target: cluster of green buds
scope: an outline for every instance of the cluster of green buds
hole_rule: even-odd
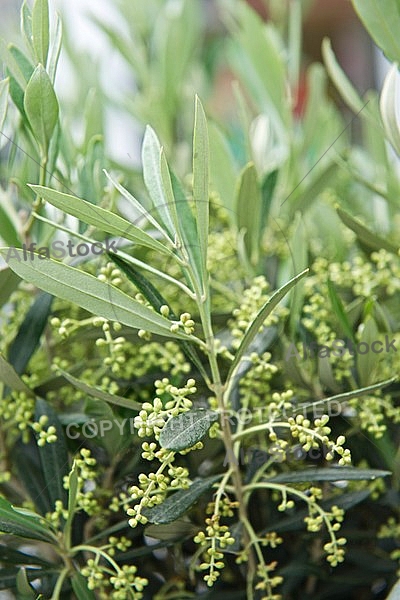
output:
[[[326,456],[326,460],[333,460],[335,454],[340,455],[339,465],[346,465],[351,463],[351,455],[349,449],[344,449],[343,446],[346,441],[345,437],[341,435],[334,441],[330,440],[328,436],[331,432],[331,428],[327,426],[329,420],[329,416],[325,415],[315,419],[313,423],[303,415],[300,414],[295,417],[289,417],[288,420],[292,437],[297,439],[306,453],[312,448],[319,448],[319,444],[323,444],[328,450]]]
[[[308,531],[315,532],[319,532],[324,524],[327,528],[331,540],[324,545],[324,550],[327,554],[327,560],[332,567],[336,566],[340,563],[344,561],[344,555],[345,553],[344,546],[347,540],[343,537],[337,538],[337,533],[340,529],[344,518],[344,510],[333,504],[329,512],[322,509],[316,502],[322,498],[322,490],[313,486],[309,491],[308,506],[309,514],[304,520],[307,526]]]
[[[195,327],[195,323],[190,313],[185,312],[180,315],[179,320],[172,322],[170,329],[172,333],[176,333],[183,329],[183,332],[188,335],[191,335],[194,331]],[[169,315],[169,310],[168,306],[164,305],[160,308],[161,315],[168,317]]]
[[[57,441],[56,429],[55,426],[51,425],[46,428],[48,421],[47,415],[42,415],[37,422],[32,423],[32,427],[33,431],[37,434],[37,446],[43,447],[47,443],[51,444]]]
[[[112,262],[108,262],[108,263],[100,268],[100,271],[97,277],[100,281],[104,282],[108,282],[117,287],[121,285],[123,280],[122,279],[122,275],[121,271],[117,268],[115,266]]]
[[[63,521],[65,522],[68,516],[68,511],[63,505],[62,500],[56,500],[53,512],[47,513],[45,517],[48,522],[52,525],[55,530],[59,530]]]
[[[250,325],[253,321],[261,307],[270,297],[267,293],[269,289],[269,284],[264,276],[259,276],[254,279],[250,288],[246,289],[243,293],[244,298],[240,306],[232,311],[233,318],[228,323],[233,339],[232,345],[234,349],[238,348],[245,333]],[[264,323],[260,328],[260,332],[265,327],[271,326],[278,323],[280,318],[286,316],[288,312],[286,308],[278,307],[275,311],[268,316]]]
[[[100,598],[103,600],[111,598],[113,600],[140,600],[143,596],[143,590],[148,584],[148,580],[137,575],[137,568],[133,565],[124,565],[120,568],[110,557],[108,560],[112,566],[113,570],[101,563],[99,554],[93,559],[88,559],[86,565],[82,568],[81,573],[87,580],[87,585],[89,590],[98,592]],[[106,554],[103,549],[102,555]]]
[[[264,562],[260,563],[257,567],[257,575],[260,581],[256,584],[255,589],[266,593],[262,597],[261,595],[261,600],[281,600],[282,596],[279,594],[275,594],[273,590],[283,582],[283,577],[276,575],[271,575],[275,570],[278,562],[274,561],[266,565]]]
[[[209,572],[204,576],[204,580],[211,588],[220,575],[220,570],[226,565],[223,561],[224,554],[223,550],[236,543],[230,532],[228,526],[220,524],[220,515],[215,514],[206,519],[206,527],[205,531],[200,531],[194,538],[194,542],[200,545],[203,550],[203,561],[198,567],[199,570]]]
[[[174,465],[175,452],[163,450],[162,458],[160,457],[160,466],[157,471],[146,474],[141,472],[138,477],[138,485],[131,486],[129,490],[131,500],[137,503],[133,506],[128,508],[126,512],[130,518],[129,525],[134,528],[139,524],[145,525],[148,520],[143,510],[147,508],[151,508],[163,502],[168,491],[172,489],[187,489],[190,485],[188,468]]]
[[[75,460],[75,465],[77,469],[78,477],[78,488],[76,500],[78,509],[82,510],[90,516],[100,515],[103,509],[100,503],[91,489],[85,490],[88,484],[93,487],[99,475],[96,458],[92,457],[89,449],[82,448]],[[65,475],[63,484],[65,489],[69,489],[69,477]]]
[[[27,443],[29,440],[29,429],[33,423],[35,402],[34,399],[24,392],[12,391],[11,396],[5,396],[0,402],[0,415],[4,423],[4,430],[9,438],[16,438],[22,433],[22,440]]]
[[[278,371],[278,367],[271,363],[271,353],[266,352],[260,355],[256,353],[251,353],[249,357],[252,365],[240,380],[240,391],[243,401],[246,406],[256,406],[265,404],[265,396],[270,390],[270,382],[273,377]]]
[[[134,426],[138,431],[139,437],[154,436],[157,440],[159,435],[167,420],[191,409],[192,403],[188,396],[194,394],[197,390],[194,379],[189,379],[184,387],[179,388],[171,384],[168,378],[164,378],[155,382],[156,396],[152,403],[146,402],[142,404],[142,409],[134,420]]]
[[[382,438],[387,428],[385,420],[390,419],[395,423],[400,422],[400,411],[398,407],[393,405],[393,400],[390,395],[381,395],[378,393],[374,395],[363,396],[362,398],[356,398],[349,400],[349,404],[356,412],[356,418],[361,428],[367,431],[377,439]]]

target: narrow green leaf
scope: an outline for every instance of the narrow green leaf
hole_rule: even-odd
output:
[[[58,370],[66,380],[70,382],[75,388],[87,394],[88,396],[99,399],[114,405],[130,409],[136,411],[141,411],[142,405],[136,401],[113,394],[110,394],[95,386],[91,386],[76,378],[67,372],[61,369]]]
[[[57,208],[73,216],[86,223],[95,227],[100,231],[126,239],[137,244],[142,245],[164,254],[173,255],[172,251],[167,248],[151,236],[122,217],[76,196],[65,194],[49,188],[36,185],[29,186],[41,197]]]
[[[21,18],[20,25],[21,33],[24,39],[27,46],[30,50],[33,56],[34,52],[33,43],[32,20],[32,13],[30,8],[28,4],[27,5],[27,0],[24,0],[21,10]]]
[[[228,143],[223,134],[216,124],[212,122],[208,123],[210,155],[210,177],[212,189],[217,191],[224,207],[229,211],[228,216],[231,221],[234,217],[235,185],[237,177],[235,162]]]
[[[399,38],[400,24],[400,6],[398,0],[352,0],[353,5],[361,20],[378,47],[382,49],[384,53],[390,61],[400,62],[400,42]]]
[[[34,66],[21,50],[13,44],[9,44],[8,49],[10,54],[15,61],[23,77],[24,81],[23,85],[21,86],[11,69],[7,65],[7,70],[10,76],[10,96],[23,117],[28,127],[30,127],[30,125],[25,112],[24,103],[24,96],[26,87],[34,71]]]
[[[0,307],[4,305],[7,301],[12,293],[17,287],[21,279],[9,268],[8,267],[0,269]]]
[[[336,291],[335,287],[332,281],[329,278],[327,282],[328,287],[328,291],[330,300],[333,310],[336,315],[341,326],[344,334],[355,343],[355,337],[346,312],[342,302],[339,296]]]
[[[7,47],[3,39],[0,39],[0,58],[23,91],[25,89],[27,82],[23,73],[18,63],[15,59],[13,55],[10,51],[9,47]]]
[[[193,195],[195,204],[198,238],[201,251],[203,275],[203,289],[206,282],[208,238],[209,224],[209,146],[207,124],[206,117],[200,100],[196,95],[195,104],[195,114],[193,144]]]
[[[78,474],[76,462],[74,460],[72,468],[68,476],[69,485],[68,490],[68,515],[65,523],[64,530],[64,537],[66,541],[66,545],[69,546],[71,542],[71,534],[72,524],[75,514],[77,504],[78,484]]]
[[[368,395],[391,384],[396,382],[398,378],[394,377],[379,383],[340,394],[311,403],[299,405],[299,406],[295,411],[295,413],[298,413],[305,410],[305,409],[312,408],[323,405],[329,406],[330,403],[334,402],[341,403],[354,398],[364,395]]]
[[[13,366],[15,370],[19,375],[23,373],[31,357],[38,346],[50,314],[53,298],[51,295],[44,293],[37,297],[28,311],[20,327],[16,336],[9,346],[8,353],[8,360]]]
[[[3,196],[0,206],[0,238],[2,238],[7,245],[14,246],[18,246],[20,243],[18,229],[20,228],[19,217],[9,197],[5,195]],[[0,138],[0,148],[2,146]]]
[[[35,0],[32,11],[32,31],[33,45],[37,61],[46,67],[49,45],[49,13],[48,0]]]
[[[308,249],[309,251],[309,236],[304,221],[303,216],[301,212],[296,212],[293,225],[293,233],[291,241],[292,269],[292,274],[303,271],[309,264]],[[304,303],[304,280],[297,284],[292,291],[290,302],[290,314],[289,318],[291,335],[295,335],[299,326],[300,317]]]
[[[381,95],[380,104],[380,110],[386,135],[397,154],[400,156],[400,123],[397,114],[397,108],[399,104],[398,86],[397,81],[399,71],[397,64],[394,64],[386,76]]]
[[[197,408],[181,414],[175,417],[169,419],[163,428],[160,434],[159,440],[161,447],[176,451],[178,451],[192,447],[204,437],[213,423],[217,421],[219,417],[217,412],[202,408]]]
[[[196,221],[183,188],[179,180],[172,171],[170,173],[173,192],[177,208],[180,236],[192,267],[198,282],[202,286],[202,262],[201,249],[197,229]]]
[[[296,483],[320,481],[329,481],[334,482],[339,481],[362,480],[374,480],[380,477],[388,477],[392,472],[375,469],[361,469],[353,467],[332,467],[330,468],[311,468],[293,472],[282,473],[271,478],[267,478],[268,482],[278,483]]]
[[[162,179],[161,164],[161,153],[162,149],[157,136],[153,129],[148,125],[146,128],[142,149],[143,175],[146,187],[154,206],[158,213],[164,228],[171,240],[175,240],[176,230],[171,217],[171,208],[166,197]]]
[[[377,355],[373,352],[371,347],[374,342],[379,339],[379,331],[375,321],[372,317],[367,317],[363,324],[363,327],[359,341],[360,344],[366,344],[368,349],[366,353],[357,352],[357,356],[356,360],[359,377],[359,383],[364,387],[369,385],[376,379],[378,360]]]
[[[36,400],[35,415],[35,420],[38,421],[43,416],[47,417],[46,429],[51,426],[55,428],[57,440],[39,447],[39,453],[46,486],[46,492],[49,496],[53,508],[56,501],[60,499],[65,507],[67,504],[67,492],[63,486],[63,480],[64,476],[68,476],[69,468],[69,463],[67,447],[64,432],[55,412],[47,402],[40,398]]]
[[[234,359],[232,363],[226,380],[229,381],[249,347],[251,343],[266,319],[272,311],[292,288],[305,276],[309,273],[309,269],[305,269],[305,270],[293,278],[274,293],[268,301],[262,306],[254,320],[247,330],[237,351]]]
[[[189,488],[185,490],[180,490],[167,498],[163,503],[150,509],[146,509],[143,513],[151,523],[160,524],[167,524],[173,522],[186,512],[197,500],[201,495],[211,488],[213,484],[222,477],[218,475],[202,479],[195,480]]]
[[[0,81],[0,131],[3,131],[3,128],[6,117],[8,106],[9,84],[9,78]],[[0,147],[2,146],[5,138],[2,136],[0,136],[4,139],[0,139]]]
[[[253,9],[247,3],[237,2],[231,2],[227,0],[224,4],[223,17],[234,36],[234,41],[228,48],[228,59],[234,71],[238,73],[248,93],[260,112],[267,111],[279,136],[286,137],[285,125],[291,122],[291,112],[288,103],[284,101],[287,82],[287,65],[284,57],[285,53],[273,26],[265,23]]]
[[[37,596],[36,592],[34,590],[29,583],[26,572],[26,570],[22,567],[18,572],[16,579],[16,590],[18,594],[18,600],[36,600]]]
[[[58,119],[59,108],[57,99],[50,79],[43,66],[39,64],[34,71],[26,87],[24,101],[24,108],[34,134],[44,153],[47,153],[48,147]]]
[[[357,220],[352,217],[348,212],[338,207],[337,206],[336,210],[339,217],[344,224],[355,233],[360,242],[364,244],[372,250],[377,250],[384,249],[396,255],[398,250],[395,246],[383,238],[372,232]]]
[[[259,248],[261,220],[262,201],[261,192],[254,163],[249,163],[243,170],[240,176],[236,200],[236,210],[239,230],[245,230],[244,238],[244,242],[248,260],[253,266],[257,265],[259,258]]]
[[[261,188],[262,200],[262,206],[260,224],[260,232],[259,236],[261,240],[261,237],[267,222],[278,178],[279,172],[278,170],[274,170],[267,174],[264,178],[262,182]]]
[[[338,63],[332,49],[331,43],[328,38],[324,38],[322,45],[322,53],[325,64],[330,77],[344,100],[354,113],[359,113],[365,104],[352,84]]]
[[[181,233],[179,225],[178,215],[176,202],[173,191],[170,173],[167,161],[164,150],[164,148],[160,148],[160,163],[161,183],[167,208],[172,220],[174,229],[179,240],[181,243]]]
[[[170,321],[130,297],[112,285],[101,281],[95,277],[77,269],[50,259],[40,259],[36,253],[33,259],[24,260],[24,252],[19,249],[0,249],[0,253],[9,265],[21,278],[58,297],[76,304],[98,316],[114,321],[118,321],[132,328],[143,329],[159,335],[184,339],[191,339],[185,333],[170,333]]]
[[[73,590],[78,600],[96,600],[96,596],[94,592],[88,589],[88,583],[87,579],[80,574],[81,573],[75,572],[71,579],[71,582]]]
[[[55,77],[62,44],[62,23],[61,19],[58,14],[56,17],[56,24],[53,39],[48,58],[48,62],[47,69],[50,79],[54,86]]]
[[[12,366],[4,357],[0,352],[0,381],[14,390],[24,392],[29,396],[33,396],[33,393],[20,378]]]
[[[23,538],[32,539],[48,542],[54,542],[54,538],[48,529],[40,515],[36,515],[30,511],[24,511],[13,506],[6,500],[0,497],[0,532],[9,533]]]

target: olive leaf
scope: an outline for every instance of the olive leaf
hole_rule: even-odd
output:
[[[197,408],[181,414],[176,417],[171,417],[164,426],[160,434],[159,442],[162,447],[172,450],[177,451],[192,447],[204,437],[213,423],[217,421],[219,417],[217,412],[202,408]]]

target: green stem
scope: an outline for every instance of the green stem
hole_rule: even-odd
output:
[[[84,545],[79,545],[74,547],[70,549],[70,554],[75,554],[78,552],[89,552],[98,556],[100,556],[106,560],[114,569],[118,574],[121,570],[117,563],[104,551],[96,547],[88,545]]]
[[[63,584],[70,571],[69,567],[65,567],[61,572],[58,578],[54,589],[51,598],[51,600],[59,600]]]
[[[233,444],[233,438],[231,429],[229,419],[225,418],[225,387],[222,383],[217,359],[217,355],[215,345],[215,339],[212,327],[210,315],[210,310],[209,291],[204,299],[200,290],[195,288],[200,317],[206,342],[208,358],[212,376],[212,384],[211,389],[215,395],[217,400],[219,410],[221,414],[221,421],[222,435],[227,457],[233,485],[235,489],[235,495],[239,505],[238,512],[240,521],[247,521],[247,510],[243,490],[243,484],[238,462],[235,456]],[[253,553],[249,551],[249,572],[253,577],[256,570],[256,566]],[[249,542],[249,537],[246,529],[244,537],[244,542],[246,546]]]
[[[39,213],[42,203],[40,196],[37,194],[34,202],[32,206],[32,210],[30,215],[23,229],[23,236],[27,244],[29,241],[29,237],[33,224],[35,220],[35,213],[38,212]],[[46,182],[46,178],[48,157],[47,154],[41,157],[40,164],[39,185],[44,186]]]

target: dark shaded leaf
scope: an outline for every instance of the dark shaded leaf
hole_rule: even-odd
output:
[[[42,469],[38,446],[32,436],[28,444],[18,440],[13,449],[13,460],[18,472],[20,479],[39,513],[43,515],[54,510],[54,506],[51,501]]]
[[[41,336],[45,328],[50,313],[52,302],[54,297],[46,293],[42,293],[37,297],[27,313],[22,323],[16,336],[9,346],[8,355],[8,359],[18,374],[24,373],[26,367],[31,357],[39,344]]]
[[[173,522],[186,512],[196,501],[201,495],[211,488],[212,485],[222,477],[218,475],[202,479],[195,480],[189,488],[185,490],[180,490],[167,498],[163,503],[150,509],[143,510],[143,513],[151,523],[160,524],[167,524]]]
[[[353,467],[331,467],[329,468],[311,468],[300,471],[282,473],[274,477],[266,479],[270,482],[281,483],[294,483],[320,481],[330,481],[367,480],[374,480],[379,477],[388,477],[392,472],[375,469],[360,469]]]
[[[75,594],[78,600],[96,600],[96,596],[94,592],[88,589],[88,584],[86,578],[79,573],[75,573],[71,579],[72,587]]]
[[[53,443],[47,443],[43,446],[39,448],[39,453],[46,486],[46,491],[48,494],[53,507],[54,507],[56,500],[61,500],[64,506],[67,506],[68,497],[67,492],[63,486],[63,477],[68,476],[69,468],[69,463],[67,447],[63,429],[59,421],[55,412],[49,404],[42,399],[38,398],[36,403],[35,414],[35,420],[38,422],[41,416],[47,416],[48,420],[45,426],[46,430],[49,426],[54,426],[56,430],[57,441]]]
[[[3,306],[10,296],[12,292],[16,289],[18,285],[21,280],[10,268],[7,267],[3,269],[0,269],[0,306]]]

